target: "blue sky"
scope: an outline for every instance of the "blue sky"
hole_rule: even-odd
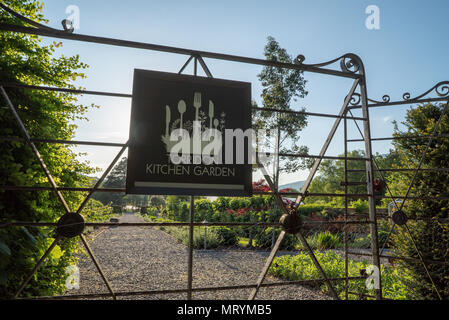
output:
[[[438,82],[449,79],[449,65],[448,60],[449,1],[442,0],[420,1],[355,0],[237,1],[232,0],[224,1],[133,1],[45,0],[44,14],[50,21],[49,26],[61,29],[60,21],[68,16],[65,11],[70,4],[80,8],[80,28],[77,33],[126,39],[159,44],[262,58],[267,36],[273,36],[293,57],[300,53],[306,56],[306,63],[317,63],[333,59],[345,53],[352,52],[363,58],[367,75],[368,96],[379,101],[383,94],[390,94],[393,101],[401,98],[403,93],[409,91],[413,97],[422,93]],[[91,66],[87,71],[88,79],[76,83],[90,90],[101,90],[131,93],[133,68],[177,72],[186,60],[187,56],[63,40],[64,46],[58,53],[67,55],[80,54],[81,60]],[[81,122],[75,139],[102,141],[126,142],[129,129],[130,99],[84,96],[79,101],[86,104],[96,103],[102,108],[88,112],[89,122]],[[305,73],[309,95],[291,104],[295,108],[304,107],[311,112],[337,113],[352,81],[329,76]],[[261,66],[205,59],[214,77],[252,82],[253,100],[260,102],[261,87],[256,76],[261,70]],[[372,137],[390,136],[392,132],[392,120],[402,120],[408,105],[370,109]],[[313,154],[318,153],[334,120],[310,117],[308,126],[301,135],[301,143],[308,146]],[[119,150],[114,148],[78,147],[76,151],[85,152],[93,165],[105,168]],[[366,7],[375,4],[380,10],[380,30],[369,30],[365,27]],[[328,152],[329,155],[337,155],[343,152],[343,138],[340,129]],[[281,182],[285,183],[306,178],[307,171],[283,176]],[[382,153],[389,149],[389,142],[373,142],[373,150]],[[355,127],[349,127],[349,137],[359,138]],[[361,148],[362,144],[350,144],[351,149]]]

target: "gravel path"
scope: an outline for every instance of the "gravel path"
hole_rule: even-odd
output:
[[[178,242],[168,234],[153,227],[118,227],[106,230],[93,240],[90,245],[112,287],[116,291],[140,291],[145,290],[185,288],[187,284],[187,267],[188,251],[186,247]],[[255,283],[269,253],[265,252],[246,250],[194,250],[193,287],[204,287],[249,284]],[[295,299],[320,300],[329,298],[318,290],[298,285],[288,285],[279,287],[261,288],[258,295],[257,299]],[[69,290],[66,294],[108,293],[106,287],[90,258],[83,256],[78,266],[80,270],[80,288],[76,290]],[[247,299],[251,289],[202,292],[193,292],[193,299]],[[178,294],[158,294],[127,297],[119,297],[119,299],[186,299],[186,293]],[[130,213],[121,216],[121,222],[141,222],[140,218]],[[266,282],[281,281],[278,279],[267,277]]]

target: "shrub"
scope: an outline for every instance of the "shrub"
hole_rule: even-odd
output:
[[[330,231],[326,231],[318,234],[316,236],[317,241],[318,249],[334,249],[341,245],[340,239],[338,235],[334,235],[329,232]]]
[[[113,205],[112,208],[114,214],[121,214],[122,212],[122,207],[117,205]]]
[[[370,248],[371,244],[371,239],[369,235],[355,238],[353,242],[348,245],[351,247],[361,249],[365,249]]]
[[[270,248],[272,243],[273,232],[275,232],[275,240],[277,239],[280,233],[280,228],[275,228],[270,227],[260,230],[255,234],[254,239],[256,242],[257,247],[262,248]],[[286,234],[285,237],[280,246],[280,249],[294,249],[298,242],[296,236],[290,234]]]
[[[275,258],[269,270],[271,274],[280,278],[290,280],[305,280],[318,279],[322,278],[312,261],[309,255],[304,252],[294,256],[286,255]],[[394,299],[407,299],[407,292],[403,281],[408,275],[400,274],[397,269],[388,268],[382,265],[381,270],[383,290],[383,294],[385,298]],[[317,259],[328,277],[331,278],[345,277],[345,265],[344,261],[339,254],[333,251],[327,251],[323,253],[315,251]],[[359,280],[353,280],[349,281],[349,291],[361,294],[368,294],[372,295],[374,292],[366,288],[364,279]],[[365,261],[359,262],[349,259],[348,264],[348,273],[350,277],[360,276],[360,269],[367,269],[369,264]],[[344,298],[345,286],[344,281],[334,281],[333,286],[340,298]],[[323,292],[329,292],[325,283],[318,285]],[[350,296],[350,298],[354,298],[354,295]]]
[[[215,229],[218,235],[220,236],[222,245],[232,246],[237,244],[238,243],[237,232],[234,230],[230,228],[226,227],[214,227],[217,229]]]
[[[113,207],[106,205],[102,205],[104,204],[99,201],[94,199],[90,199],[88,203],[86,205],[82,213],[86,221],[91,222],[107,221],[112,217],[115,215],[113,211]]]
[[[360,199],[356,200],[358,201],[353,201],[349,204],[355,209],[356,213],[360,214],[365,213],[369,210],[369,206],[368,201]]]
[[[206,238],[206,249],[216,248],[224,244],[224,240],[218,230],[221,227],[212,227],[207,229]],[[186,246],[190,245],[189,244],[189,229],[184,227],[165,227],[164,230]],[[204,227],[194,227],[193,246],[196,249],[204,249],[205,241],[205,236]],[[237,240],[235,237],[235,243]]]

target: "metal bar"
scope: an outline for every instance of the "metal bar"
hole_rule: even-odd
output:
[[[50,143],[61,144],[82,145],[102,146],[115,147],[122,147],[126,145],[127,144],[119,143],[95,142],[91,141],[67,140],[47,139],[32,139],[34,138],[30,139],[33,143]],[[26,139],[20,137],[4,136],[0,136],[0,140],[13,141],[21,141],[26,142]]]
[[[57,186],[53,178],[46,165],[34,143],[32,142],[27,130],[22,121],[14,106],[10,100],[9,97],[3,87],[4,86],[0,86],[0,89],[8,105],[28,144],[31,148],[34,154],[46,176],[56,194],[64,208],[67,213],[71,212],[70,211],[69,207],[60,191],[57,190]]]
[[[109,227],[158,227],[162,226],[175,227],[184,227],[192,225],[188,222],[142,222],[136,223],[116,222],[87,222],[83,224],[86,226]],[[194,222],[192,226],[226,226],[235,227],[239,226],[246,227],[279,227],[282,225],[278,222],[206,222],[208,223],[200,222]],[[57,227],[57,222],[30,222],[22,221],[20,222],[10,222],[0,223],[0,228],[25,226],[42,227]],[[345,224],[345,221],[305,221],[304,224],[307,225]],[[367,224],[371,222],[366,220],[347,220],[346,224]],[[68,225],[76,225],[77,223],[72,224],[65,224]]]
[[[197,63],[198,65],[197,60],[197,56],[195,56],[194,59],[194,75],[197,76]]]
[[[248,300],[254,300],[261,286],[262,287],[263,286],[263,282],[274,259],[276,255],[280,245],[282,242],[284,238],[286,233],[282,230],[273,248],[270,253],[269,257],[267,259],[263,269],[262,270],[258,277],[256,285],[251,292],[248,298]]]
[[[107,287],[109,291],[111,296],[112,296],[113,300],[116,300],[116,296],[109,282],[105,276],[94,254],[85,238],[83,234],[81,234],[80,237],[86,249],[90,256],[90,257],[98,271]]]
[[[368,98],[366,84],[366,78],[364,69],[362,65],[361,72],[363,77],[360,83],[360,88],[362,108],[362,115],[367,119],[363,121],[365,146],[365,156],[370,159],[366,161],[367,193],[371,195],[368,197],[369,209],[369,214],[371,223],[370,226],[371,239],[372,263],[377,269],[379,287],[374,289],[377,301],[382,299],[382,285],[381,268],[379,254],[378,236],[376,212],[376,208],[373,183],[374,181],[374,175],[372,165],[372,160],[373,156],[372,153],[371,136],[368,103]]]
[[[373,158],[373,162],[377,170],[389,193],[392,198],[394,196],[393,195],[389,186],[381,171],[379,170],[379,166],[374,156]],[[392,220],[392,226],[390,230],[379,254],[379,255],[383,255],[382,254],[390,237],[393,232],[395,227],[395,223]],[[354,122],[362,138],[364,139],[364,136],[357,122],[355,120]],[[397,210],[400,210],[394,198],[393,202]],[[352,115],[352,111],[348,110],[351,115]]]
[[[273,247],[268,258],[267,258],[264,266],[261,272],[258,277],[256,286],[251,292],[247,300],[254,300],[264,280],[273,261],[285,236],[285,231],[281,230],[280,234]],[[276,201],[277,201],[278,205],[283,211],[288,213],[282,200],[279,195],[278,191],[276,187],[272,181],[263,164],[259,160],[258,154],[256,154],[257,164],[259,168],[262,172],[270,188],[274,193]]]
[[[271,252],[269,257],[267,258],[266,263],[260,274],[257,282],[258,286],[254,288],[249,297],[249,300],[254,300],[263,281],[271,265],[283,239],[285,236],[285,232],[282,230]],[[307,242],[307,241],[300,230],[297,233],[301,241],[306,248],[312,261],[320,274],[325,281],[329,290],[330,294],[337,300],[339,300],[338,294],[335,291],[332,284],[328,279],[326,274],[322,268],[315,255],[313,251]],[[285,214],[291,214],[283,202],[281,197],[278,192],[277,188],[272,181],[265,168],[260,162],[258,156],[256,157],[258,166],[261,170],[270,188],[274,193],[275,198],[279,206]]]
[[[378,255],[382,258],[394,260],[402,260],[416,262],[421,262],[421,260],[419,259],[408,257],[397,256],[385,255]],[[448,265],[449,265],[449,262],[443,261],[424,259],[425,262],[429,264]],[[348,253],[353,255],[366,256],[371,256],[371,254],[366,253],[349,251]]]
[[[440,98],[435,98],[417,99],[413,99],[401,101],[396,101],[385,103],[378,103],[368,104],[369,109],[370,108],[377,107],[381,107],[399,105],[404,105],[417,104],[431,102],[437,102],[446,101],[448,97],[442,97]],[[360,105],[356,105],[354,106],[350,106],[347,108],[352,109],[360,109],[361,107]]]
[[[51,187],[37,186],[0,186],[0,189],[8,190],[13,191],[51,191],[55,190]],[[87,192],[91,191],[94,189],[91,187],[57,187],[58,192],[59,191],[66,191]],[[122,188],[100,188],[95,191],[98,192],[119,192],[117,193],[125,192],[126,189]]]
[[[303,111],[289,110],[284,110],[272,108],[255,107],[251,107],[252,110],[263,111],[270,112],[274,112],[290,114],[297,114],[309,116],[325,117],[334,118],[345,118],[357,120],[364,120],[364,118],[362,117],[352,117],[348,118],[347,116],[342,116],[333,114],[317,113]]]
[[[44,86],[36,86],[17,83],[4,82],[0,82],[0,85],[3,85],[5,87],[22,88],[27,89],[42,90],[58,92],[63,92],[77,94],[83,94],[96,95],[117,97],[128,98],[132,98],[132,94],[116,93],[111,92],[95,91],[81,90],[77,89],[59,88]],[[303,111],[287,110],[283,110],[271,108],[251,107],[254,110],[272,112],[276,112],[290,114],[299,114],[309,116],[325,117],[334,118],[344,118],[344,116],[334,115],[335,114],[316,113]],[[364,120],[364,117],[353,117],[353,119],[358,120]],[[193,57],[188,60],[190,62]],[[185,69],[181,69],[182,71]]]
[[[359,83],[358,78],[353,84],[348,95],[346,97],[339,114],[340,117],[336,119],[334,124],[322,148],[319,156],[315,162],[304,185],[303,186],[299,195],[297,198],[296,203],[301,203],[308,188],[314,176],[335,133],[341,120],[341,117],[346,113],[346,109],[355,90]],[[269,268],[279,248],[280,244],[286,234],[282,232],[281,233],[276,244],[273,248],[259,277],[258,282],[258,286],[262,283]],[[303,235],[300,233],[300,238],[310,254],[312,260],[324,279],[328,279],[325,274],[315,256],[312,249],[311,249]],[[327,282],[329,290],[334,297],[338,300],[338,296],[329,281]],[[270,184],[271,180],[265,171],[264,173],[265,178],[273,191],[278,194],[277,190]],[[258,287],[256,287],[251,294],[249,298],[254,299],[258,291]],[[259,162],[259,168],[264,169]],[[281,205],[284,209],[283,201]]]
[[[59,88],[44,86],[40,86],[30,85],[18,83],[4,82],[0,82],[0,85],[5,87],[18,88],[30,89],[37,90],[41,90],[57,92],[62,92],[76,94],[87,94],[92,95],[109,96],[113,97],[132,98],[132,94],[117,93],[97,91],[92,91],[76,89],[63,88]]]
[[[131,296],[146,295],[169,294],[184,293],[188,290],[184,288],[178,288],[176,289],[155,290],[141,291],[124,291],[116,292],[116,296]],[[34,300],[63,300],[85,298],[93,298],[108,297],[110,294],[102,293],[96,293],[92,294],[69,295],[59,296],[44,296],[28,298],[23,298],[21,299]],[[248,284],[246,285],[233,285],[227,286],[205,287],[192,288],[192,292],[203,292],[220,291],[244,289],[256,288],[257,284]],[[308,280],[303,280],[291,281],[277,282],[265,283],[260,286],[262,287],[270,287],[294,285],[310,285],[322,283],[323,279],[312,279]],[[360,277],[350,277],[350,281],[363,280],[367,278],[359,276]],[[346,278],[329,278],[330,281],[344,281]]]
[[[351,72],[346,72],[304,65],[300,64],[286,63],[255,58],[233,55],[204,51],[195,50],[176,47],[159,45],[148,43],[93,36],[78,34],[70,34],[63,31],[42,30],[34,28],[27,27],[3,23],[0,23],[0,30],[45,36],[70,40],[79,41],[125,47],[165,52],[177,54],[200,56],[207,58],[259,65],[299,70],[315,73],[324,74],[349,78],[356,79],[360,77],[359,75]]]
[[[429,139],[448,138],[449,136],[449,134],[441,134],[437,136],[425,136],[421,135],[407,136],[387,137],[375,138],[371,138],[372,141],[394,140],[409,139]],[[363,142],[363,139],[351,139],[347,141],[350,142]]]
[[[368,160],[367,158],[359,157],[351,157],[333,156],[317,155],[299,154],[279,153],[280,158],[281,157],[291,157],[310,158],[315,158],[321,161],[323,159],[339,160],[343,160],[364,161]],[[266,155],[269,155],[272,154],[267,152]],[[339,119],[335,121],[340,121],[340,119]]]
[[[207,66],[205,62],[201,56],[199,56],[197,57],[200,64],[203,70],[207,76],[207,77],[212,78],[213,78],[212,74]]]
[[[349,197],[345,196],[345,200],[344,223],[345,221],[344,230],[344,249],[345,255],[344,253],[345,267],[345,299],[348,300],[349,298],[349,283],[348,279],[349,275],[349,269],[348,265],[349,261],[348,254],[348,237],[347,226],[346,222],[348,217],[348,198]],[[348,155],[348,144],[347,119],[345,116],[344,121],[344,155],[346,159]],[[347,159],[344,160],[344,181],[345,195],[349,194],[348,193],[348,167]],[[347,115],[347,113],[344,114]]]
[[[126,222],[87,222],[83,224],[86,226],[91,226],[106,227],[110,226],[119,227],[136,227],[143,226],[141,227],[164,226],[181,227],[190,226],[190,222],[138,222],[134,223]],[[280,226],[280,222],[206,222],[208,223],[200,222],[194,222],[193,225],[196,226],[251,226],[258,227]],[[21,222],[8,222],[0,224],[0,227],[17,226],[25,226],[48,227],[57,226],[57,222],[27,222],[23,221]],[[319,221],[313,221],[313,223],[322,223]]]
[[[395,168],[391,169],[375,169],[376,171],[383,172],[402,172],[413,171],[418,170],[418,168],[413,169],[405,168]],[[419,168],[419,172],[420,171],[449,171],[449,168]],[[348,172],[365,172],[365,170],[361,169],[349,169]]]
[[[89,193],[85,198],[79,207],[77,211],[77,213],[81,213],[81,212],[93,194],[99,187],[103,182],[106,177],[124,152],[128,146],[129,140],[122,148],[104,172],[100,178],[96,183],[95,185]]]
[[[394,230],[396,224],[392,221],[392,225],[385,241],[383,245],[379,255],[381,256],[383,253],[387,243],[391,236]]]
[[[344,197],[346,196],[350,198],[365,198],[371,196],[368,194],[354,194],[334,193],[306,193],[306,194],[299,192],[278,192],[279,195],[284,196],[296,196],[319,197]],[[51,191],[54,189],[51,187],[23,186],[0,186],[0,190],[23,191]],[[68,191],[85,192],[92,191],[94,188],[68,187],[58,187],[57,190],[62,191]],[[127,190],[123,188],[99,188],[94,191],[97,192],[113,192],[122,193]],[[409,196],[408,195],[407,199],[412,200],[434,200],[436,197]],[[404,196],[399,196],[395,195],[391,196],[385,195],[380,196],[374,196],[377,198],[383,198],[404,199]],[[271,192],[257,192],[257,191],[252,194],[263,195],[275,195]],[[443,200],[449,200],[449,196],[440,196],[436,199]]]
[[[42,86],[35,86],[23,84],[15,83],[10,83],[0,82],[0,84],[6,87],[10,87],[39,90],[43,90],[61,92],[66,92],[76,94],[85,94],[107,96],[117,97],[132,98],[131,94],[116,93],[97,91],[92,91],[73,89],[62,88],[58,88]],[[303,111],[287,110],[283,110],[271,108],[251,107],[254,110],[270,112],[276,112],[290,114],[299,114],[309,116],[325,117],[334,118],[344,118],[344,116],[334,115],[333,114],[317,113]],[[353,117],[350,119],[359,120],[364,120],[364,117]],[[190,60],[193,58],[192,56]]]
[[[187,291],[187,300],[191,300],[192,298],[192,293],[193,271],[193,247],[194,225],[194,196],[190,196],[189,218],[189,230],[188,263],[188,270]]]
[[[60,238],[58,235],[36,264],[32,271],[30,273],[25,279],[25,280],[22,284],[17,291],[14,296],[15,299],[19,296],[22,291],[31,279],[38,269],[43,262],[51,252],[57,244],[60,239]]]
[[[319,157],[315,161],[303,186],[301,189],[301,193],[304,194],[307,190],[311,183],[313,178],[315,175],[321,162],[325,158],[324,156],[341,121],[341,118],[337,118],[335,121],[333,126],[320,152]],[[339,117],[346,113],[346,108],[348,105],[355,90],[359,84],[359,80],[357,78],[354,82],[348,94],[345,98],[343,105],[339,113]],[[305,196],[299,195],[296,201],[298,204],[302,202]],[[347,159],[346,156],[342,158]]]
[[[190,56],[188,59],[179,71],[178,74],[182,74],[182,73],[184,70],[186,68],[193,58],[193,56]]]

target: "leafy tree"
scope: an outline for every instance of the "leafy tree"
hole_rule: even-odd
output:
[[[63,45],[57,42],[44,46],[38,36],[1,31],[0,36],[0,81],[69,88],[75,88],[72,81],[86,76],[81,72],[88,66],[80,61],[78,55],[67,57],[63,55],[56,57],[57,49]],[[19,89],[6,87],[5,89],[32,138],[71,140],[77,127],[72,122],[77,119],[81,119],[88,108],[77,103],[76,97],[68,93]],[[8,297],[15,292],[53,240],[53,229],[48,229],[25,227],[0,228],[0,297]],[[56,222],[65,212],[59,201],[53,192],[15,191],[0,190],[0,221],[43,221]],[[0,145],[0,185],[29,186],[49,186],[47,179],[30,148],[25,143],[16,141],[3,141]],[[76,239],[66,239],[54,249],[46,262],[39,269],[37,274],[23,291],[24,295],[49,295],[63,292],[66,277],[65,268],[74,262],[73,254],[77,248]],[[76,155],[67,146],[59,144],[38,144],[37,148],[58,185],[69,187],[86,186],[89,182],[87,175],[94,172],[90,167],[76,159]],[[12,9],[37,22],[47,23],[42,14],[43,3],[32,0],[8,0],[3,2]],[[22,137],[22,133],[2,96],[0,102],[0,136],[11,136]],[[74,211],[83,199],[82,194],[74,192],[63,193],[70,208]],[[1,9],[0,14],[0,22],[18,25],[26,24]]]
[[[345,182],[344,168],[345,170],[345,161],[341,159],[339,160],[325,160],[321,162],[319,169],[319,174],[313,180],[308,190],[312,193],[344,193],[344,186],[341,186],[341,182]],[[397,152],[391,149],[388,153],[383,155],[378,153],[374,157],[379,168],[391,168],[399,165],[399,156]],[[344,197],[339,197],[338,199],[330,197],[311,197],[306,200],[307,203],[316,202],[332,202],[336,205],[344,206]],[[359,172],[348,172],[348,182],[365,182],[366,180],[364,171]],[[365,170],[365,162],[356,160],[347,160],[348,169],[355,170]],[[366,185],[364,184],[348,186],[348,193],[354,194],[366,193]],[[355,150],[348,152],[348,157],[361,158],[365,158],[365,152],[362,150]],[[384,172],[382,177],[386,178],[390,175]],[[379,179],[380,177],[376,170],[375,175]]]
[[[154,195],[153,197],[152,195],[149,201],[149,204],[152,206],[158,207],[165,206],[166,203],[163,197],[161,196]]]
[[[404,206],[404,212],[411,218],[418,218],[418,221],[409,220],[407,224],[424,259],[442,261],[447,264],[427,264],[428,269],[443,299],[449,299],[449,258],[448,254],[449,242],[449,231],[447,223],[439,222],[439,218],[447,219],[449,215],[449,200],[443,198],[449,196],[449,175],[444,171],[419,171],[410,194],[415,196],[429,198],[425,200],[407,200]],[[405,137],[419,135],[431,135],[443,110],[443,105],[425,104],[409,110],[403,123],[405,130],[399,130],[396,124],[395,136]],[[409,272],[411,276],[407,282],[408,291],[411,298],[426,299],[439,299],[423,266],[420,262],[406,261],[399,261],[399,267]],[[429,140],[425,139],[410,138],[408,139],[397,139],[394,144],[401,158],[403,168],[416,168]],[[424,160],[422,168],[449,168],[449,138],[438,138],[432,142]],[[412,257],[419,260],[415,247],[404,227],[399,227],[397,233],[393,235],[393,246],[397,255]],[[413,173],[398,172],[390,177],[391,188],[394,194],[405,194],[410,182]],[[437,134],[444,135],[449,133],[449,116],[447,112],[442,118]]]
[[[94,198],[100,201],[104,204],[123,205],[131,204],[132,205],[141,205],[145,206],[148,202],[148,197],[144,195],[125,195],[125,193],[109,192],[98,192],[94,194]],[[105,179],[102,185],[103,188],[124,188],[126,184],[127,158],[123,157],[114,167]]]
[[[279,153],[308,153],[308,147],[298,145],[299,137],[299,132],[304,129],[307,124],[306,116],[301,114],[285,113],[275,113],[261,110],[253,112],[253,127],[256,129],[263,129],[267,130],[267,137],[275,141],[267,146],[267,150],[273,150]],[[298,98],[304,98],[307,94],[305,87],[306,81],[303,77],[303,71],[276,67],[272,66],[265,66],[262,71],[258,76],[263,87],[262,96],[262,103],[264,108],[283,110],[293,110],[290,104]],[[279,185],[279,177],[281,172],[293,172],[304,166],[304,162],[302,162],[297,158],[280,157],[277,155],[272,163],[265,163],[273,166],[271,177],[276,187]],[[264,54],[267,60],[288,63],[292,63],[293,59],[279,44],[273,37],[268,37],[264,52]],[[276,134],[275,136],[269,134],[270,130],[275,130]],[[304,111],[304,107],[300,110]]]

